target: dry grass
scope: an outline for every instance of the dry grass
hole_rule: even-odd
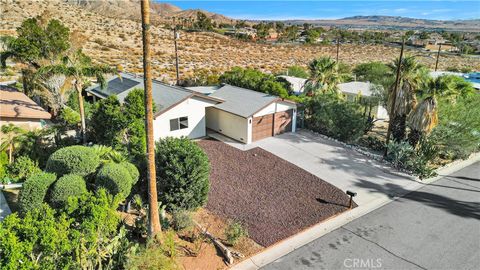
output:
[[[108,18],[62,2],[50,1],[10,2],[6,3],[2,2],[5,12],[1,15],[0,34],[14,34],[16,29],[24,19],[39,15],[48,10],[52,18],[60,19],[72,30],[77,30],[84,34],[87,39],[83,46],[85,52],[101,63],[107,63],[114,66],[121,65],[125,71],[140,72],[142,67],[141,32],[140,24],[134,20]],[[319,56],[335,56],[335,46],[325,45],[314,46],[257,44],[235,40],[215,33],[188,33],[182,32],[179,42],[179,55],[182,76],[188,76],[198,69],[215,69],[219,71],[227,70],[234,66],[258,68],[264,71],[275,72],[291,65],[305,65],[312,59]],[[169,30],[156,26],[152,27],[153,73],[156,78],[162,80],[172,80],[174,76],[174,62],[173,33]],[[340,60],[352,66],[359,63],[370,61],[391,62],[398,54],[398,48],[387,47],[382,45],[341,45]],[[480,69],[480,60],[455,56],[448,56],[440,61],[440,70],[449,67],[469,67],[477,70]],[[420,58],[420,60],[430,67],[434,67],[434,58]]]

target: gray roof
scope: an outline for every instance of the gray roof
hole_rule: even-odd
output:
[[[214,99],[196,92],[180,87],[168,85],[159,81],[152,80],[152,97],[157,109],[156,115],[159,115],[171,107],[192,96],[196,96],[211,100],[215,100]],[[142,77],[127,73],[120,73],[121,80],[118,76],[111,77],[107,82],[108,84],[105,89],[101,89],[99,84],[87,88],[86,91],[91,93],[98,97],[105,98],[111,95],[117,95],[120,102],[123,102],[129,92],[136,88],[144,89],[144,82]]]
[[[230,85],[225,85],[214,92],[209,96],[221,99],[225,101],[215,106],[215,107],[222,110],[247,118],[251,116],[266,106],[278,99],[278,97],[272,95]]]
[[[184,87],[187,89],[197,92],[207,95],[209,95],[211,94],[220,88],[220,86],[194,86],[192,87]]]
[[[369,82],[360,82],[356,81],[354,82],[342,83],[338,84],[338,87],[341,92],[346,93],[352,94],[356,95],[360,93],[363,96],[371,96],[372,94],[371,87],[374,85]]]

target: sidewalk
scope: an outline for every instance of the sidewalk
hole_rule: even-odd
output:
[[[455,162],[448,166],[437,170],[438,176],[421,182],[398,175],[392,175],[391,180],[383,174],[381,178],[369,177],[358,177],[357,170],[366,170],[372,173],[379,164],[366,162],[361,158],[364,168],[356,165],[349,168],[349,174],[357,176],[346,182],[334,183],[348,186],[347,182],[351,182],[351,187],[361,195],[361,199],[356,201],[359,205],[358,207],[303,231],[268,248],[262,252],[233,266],[231,269],[239,270],[248,269],[258,269],[279,258],[344,225],[376,209],[441,178],[474,163],[480,160],[480,153],[467,160]],[[282,138],[288,142],[282,143],[277,136],[271,140],[263,141],[259,146],[283,158],[288,157],[296,157],[309,158],[318,158],[318,151],[322,148],[323,154],[330,152],[330,154],[339,154],[336,144],[330,144],[318,145],[323,143],[315,139],[316,143],[313,143],[307,134],[298,134],[296,138]],[[325,166],[320,163],[306,165],[305,162],[295,162],[289,161],[315,174],[329,175],[328,179],[322,178],[332,183],[339,180],[333,177],[339,172]],[[360,159],[352,150],[344,149],[342,153],[348,158],[341,160],[347,163]],[[333,147],[334,151],[330,151],[329,147]],[[309,151],[308,157],[304,152]],[[297,146],[301,146],[300,151]],[[381,171],[385,172],[385,167]]]
[[[2,191],[0,189],[0,222],[10,214],[11,214],[11,211],[7,203]]]

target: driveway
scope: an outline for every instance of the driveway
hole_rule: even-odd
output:
[[[384,206],[319,238],[262,268],[266,270],[309,269],[477,269],[480,262],[480,161],[451,175],[445,177]],[[382,186],[371,188],[382,190]]]
[[[274,154],[279,157],[288,161],[345,191],[350,190],[357,192],[356,203],[361,206],[374,200],[402,195],[418,187],[418,183],[407,176],[392,170],[391,168],[369,158],[351,149],[346,148],[340,144],[336,142],[324,139],[309,131],[301,130],[295,133],[286,133],[256,142],[248,147],[260,147]],[[381,186],[381,190],[371,188]]]
[[[0,189],[0,221],[1,221],[8,216],[11,212],[6,200],[2,191]]]

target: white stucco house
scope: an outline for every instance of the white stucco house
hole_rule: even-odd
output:
[[[210,107],[222,102],[222,100],[180,87],[172,86],[153,80],[152,83],[152,94],[156,109],[154,116],[154,134],[155,140],[169,136],[174,137],[178,137],[185,136],[193,139],[206,136],[206,121],[205,116],[206,108]],[[95,98],[105,98],[111,95],[116,95],[121,103],[131,90],[138,88],[144,89],[143,78],[132,74],[123,73],[119,76],[114,76],[107,81],[107,85],[104,90],[98,84],[91,87],[86,90],[88,94]]]
[[[280,75],[279,78],[282,78],[289,82],[295,95],[299,95],[303,93],[304,91],[305,84],[306,84],[308,80],[303,78],[296,77],[284,75]]]
[[[235,140],[246,144],[285,132],[296,131],[296,103],[271,95],[229,85],[224,85],[212,87],[192,87],[186,88],[168,85],[153,79],[152,84],[152,91],[153,99],[157,109],[154,118],[154,136],[156,140],[160,138],[185,136],[194,139],[207,136],[207,129],[221,134]],[[143,88],[143,78],[132,74],[122,73],[109,79],[104,90],[97,84],[86,89],[87,93],[95,99],[116,95],[121,103],[129,92],[136,88]]]
[[[356,82],[351,82],[338,84],[339,91],[347,98],[345,99],[352,101],[359,98],[369,98],[373,96],[372,87],[374,87],[373,83],[367,82],[362,82],[354,81]],[[388,119],[388,111],[382,105],[378,104],[378,105],[371,107],[371,116],[376,119]]]

